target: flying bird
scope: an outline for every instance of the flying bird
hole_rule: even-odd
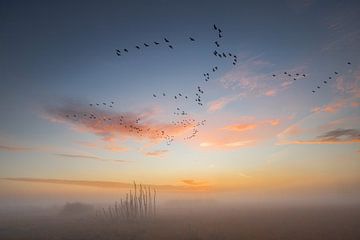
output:
[[[157,45],[160,43],[154,41],[154,44]]]
[[[140,47],[138,46],[135,47],[138,49],[140,49]]]
[[[117,56],[121,56],[121,53],[119,49],[116,49],[116,52]]]
[[[173,49],[173,46],[172,45],[168,45],[169,47],[169,48]]]
[[[189,37],[190,41],[195,41],[195,39],[191,37]]]
[[[149,45],[145,43],[144,44],[145,47],[149,47]]]
[[[124,51],[127,52],[129,51],[125,48]]]
[[[169,43],[169,40],[166,38],[164,38],[164,41],[167,43]]]
[[[217,30],[217,26],[214,24],[213,26],[214,30]]]

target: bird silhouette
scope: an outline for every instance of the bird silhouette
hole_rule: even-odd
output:
[[[159,45],[159,43],[155,41],[154,42],[155,45]]]
[[[125,48],[124,51],[127,52],[128,52],[128,49]]]
[[[168,45],[169,48],[173,49],[173,46],[172,45]]]
[[[195,41],[195,39],[191,37],[189,37],[190,41]]]
[[[121,53],[119,49],[116,49],[116,52],[117,56],[121,56]]]
[[[351,62],[347,62],[348,65],[351,65]]]
[[[167,43],[169,43],[169,40],[166,38],[164,38],[164,41]]]
[[[149,45],[145,43],[144,44],[145,47],[149,47]]]
[[[135,47],[138,49],[140,49],[140,47],[138,46]]]
[[[214,24],[213,26],[214,30],[217,30],[217,26]]]
[[[220,43],[219,45],[218,41],[213,42],[215,43],[217,47],[220,47]]]
[[[156,97],[155,93],[154,95],[153,93],[153,97]]]

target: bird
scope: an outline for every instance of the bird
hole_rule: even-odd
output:
[[[168,45],[169,47],[169,48],[173,49],[173,46],[172,45]]]
[[[121,53],[119,49],[116,49],[116,52],[117,56],[121,56]]]
[[[165,92],[164,94],[163,92],[163,96],[166,96]]]
[[[219,28],[218,27],[218,32],[221,33],[223,31]]]
[[[125,48],[124,51],[127,52],[128,52],[128,49]]]
[[[215,43],[217,47],[220,47],[220,43],[219,45],[218,41],[213,42]]]
[[[216,56],[218,55],[216,54],[218,54],[216,50],[212,53]]]
[[[138,49],[140,49],[140,47],[138,46],[135,47]]]
[[[285,76],[287,73],[288,72],[284,72]]]
[[[306,75],[304,74],[301,75],[304,77],[306,77]]]
[[[93,106],[93,104],[88,104],[91,106]]]
[[[317,86],[318,89],[320,89],[320,86]]]
[[[338,75],[337,74],[339,73],[335,71],[334,74]]]
[[[271,76],[276,77],[276,75],[274,74]]]
[[[174,96],[175,99],[177,99],[177,96]]]
[[[347,62],[348,65],[351,65],[351,62]]]
[[[213,26],[214,30],[217,30],[217,26],[214,24]]]
[[[332,79],[332,77],[329,77],[329,79]]]
[[[153,93],[153,97],[156,97],[155,93],[154,95]]]
[[[231,57],[233,55],[230,53],[227,54]]]
[[[218,34],[219,38],[222,38],[222,36],[219,32],[219,36]]]
[[[149,47],[149,45],[145,43],[144,44],[145,47]]]
[[[167,43],[169,43],[169,40],[166,38],[164,38],[164,41]]]
[[[327,81],[324,81],[325,84],[327,84]]]
[[[160,44],[158,42],[154,41],[154,44],[156,45]]]
[[[195,41],[195,39],[191,37],[189,37],[190,41]]]
[[[312,93],[315,93],[317,91],[313,90],[312,89]]]
[[[225,53],[221,54],[224,55],[222,56],[226,58],[226,54]]]

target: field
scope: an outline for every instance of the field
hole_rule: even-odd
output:
[[[58,210],[37,210],[33,212],[28,211],[20,213],[3,212],[0,221],[0,239],[12,240],[29,239],[108,239],[176,239],[229,239],[302,239],[324,239],[328,240],[337,239],[360,239],[360,207],[343,207],[339,206],[315,207],[283,207],[277,206],[273,207],[206,208],[195,210],[190,208],[174,209],[161,208],[155,219],[131,221],[124,221],[105,219],[97,217],[91,212],[84,214],[67,215]]]

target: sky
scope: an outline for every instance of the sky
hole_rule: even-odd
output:
[[[166,192],[258,194],[262,196],[287,193],[308,195],[321,194],[360,198],[360,178],[360,2],[351,1],[282,0],[278,1],[132,1],[0,1],[0,194],[3,200],[12,200],[27,196],[45,196],[49,194],[78,193],[95,196],[99,189],[124,189],[134,181],[153,185]],[[127,123],[136,126],[144,132],[141,136],[124,127]],[[212,53],[215,51],[233,55],[220,58]],[[193,121],[185,126],[173,125],[178,121]],[[201,96],[202,107],[197,102],[195,92]],[[90,113],[98,116],[97,120],[88,118]],[[221,29],[221,39],[213,25]],[[204,81],[204,74],[209,73],[209,81]],[[119,49],[122,55],[117,57],[115,49]],[[180,111],[184,111],[187,115],[175,115]],[[123,125],[118,124],[121,118],[125,119]],[[196,127],[196,135],[189,139],[193,132]],[[233,66],[234,54],[237,62]]]

